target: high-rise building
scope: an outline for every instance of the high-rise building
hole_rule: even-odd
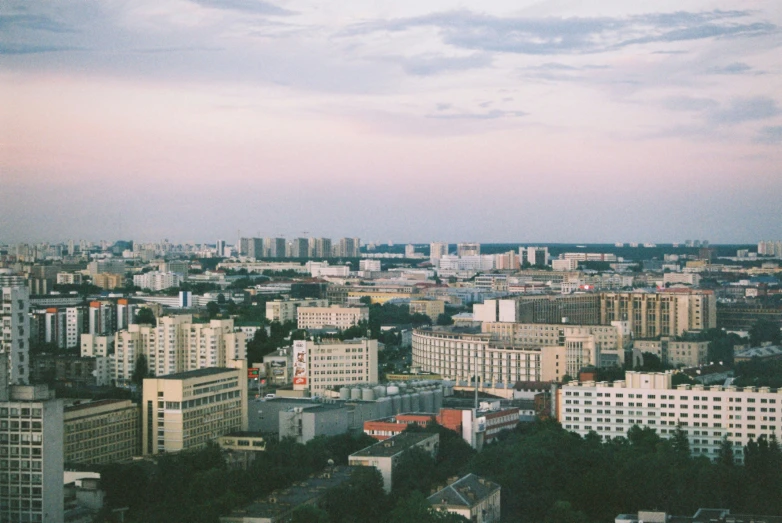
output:
[[[407,258],[411,258],[415,257],[415,245],[411,244],[407,244],[405,247],[405,257]]]
[[[217,257],[223,257],[225,254],[226,244],[225,240],[217,240],[216,245],[215,251]]]
[[[0,441],[0,522],[25,522],[62,523],[64,519],[64,498],[63,477],[64,471],[63,416],[63,400],[54,399],[54,393],[44,385],[15,385],[5,388],[0,394],[0,426],[4,427]]]
[[[28,312],[30,307],[29,293],[25,285],[11,285],[0,288],[0,328],[2,335],[0,339],[0,354],[7,354],[8,376],[11,384],[27,384],[29,377],[29,352],[30,320]],[[14,276],[5,276],[5,281],[12,283]]]
[[[332,256],[332,243],[330,238],[309,238],[309,256],[312,258],[328,258]]]
[[[248,423],[247,400],[247,360],[234,360],[227,363],[227,367],[205,368],[144,380],[142,408],[142,451],[145,456],[200,448],[219,437],[232,432],[247,430]]]
[[[264,256],[272,258],[284,258],[286,254],[286,242],[284,238],[264,238]]]
[[[457,256],[461,257],[466,256],[480,256],[480,243],[457,243]]]
[[[376,383],[378,379],[378,340],[362,339],[344,340],[346,341],[326,339],[319,342],[304,340],[295,340],[293,347],[293,382],[295,390],[308,390],[313,394],[319,394],[327,388],[347,386],[363,383]]]
[[[307,258],[310,256],[309,249],[309,240],[306,238],[297,238],[292,241],[291,257],[298,258]]]
[[[434,242],[430,244],[430,260],[432,264],[435,264],[435,260],[438,260],[444,256],[448,256],[448,243],[440,242]]]
[[[355,258],[360,256],[360,240],[357,238],[341,238],[333,249],[333,257],[342,257]]]

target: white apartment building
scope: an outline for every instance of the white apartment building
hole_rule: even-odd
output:
[[[266,318],[271,321],[276,321],[280,323],[284,323],[290,321],[297,321],[297,309],[302,306],[311,307],[328,307],[328,300],[324,299],[309,299],[305,300],[275,300],[266,303]]]
[[[142,408],[142,454],[147,455],[175,452],[203,447],[209,442],[232,432],[246,431],[248,422],[247,399],[247,360],[233,360],[223,368],[206,368],[144,380]]]
[[[663,273],[663,285],[674,284],[684,284],[696,287],[700,285],[701,275],[693,272],[682,273],[676,272]]]
[[[350,267],[346,265],[338,265],[332,266],[326,261],[321,262],[309,261],[304,265],[313,278],[324,277],[347,277],[350,273]]]
[[[7,360],[9,383],[14,384],[27,384],[29,379],[29,350],[30,322],[29,313],[30,303],[28,289],[23,285],[12,285],[0,287],[0,354],[8,354]]]
[[[733,452],[737,462],[743,462],[743,448],[751,440],[782,433],[782,390],[748,387],[744,388],[696,385],[682,385],[672,387],[672,373],[651,373],[627,372],[625,381],[605,382],[572,382],[558,390],[555,406],[557,419],[565,428],[583,436],[594,431],[604,440],[627,435],[628,430],[635,425],[651,428],[664,437],[670,437],[679,426],[687,434],[692,453],[715,459],[722,439],[726,437],[734,447]]]
[[[63,272],[59,272],[56,277],[57,284],[78,285],[82,284],[82,275],[79,273]]]
[[[64,500],[63,477],[64,470],[63,401],[54,398],[54,393],[44,385],[7,387],[0,395],[0,495],[0,521],[17,522],[62,523],[64,519]]]
[[[369,320],[369,307],[343,307],[336,305],[329,307],[297,307],[298,329],[321,329],[327,327],[334,327],[341,330],[349,328],[356,325],[360,322]]]
[[[158,327],[133,324],[128,329],[117,332],[115,336],[115,363],[114,378],[117,386],[129,386],[136,360],[142,354],[146,357],[149,370],[156,376],[161,376],[204,368],[224,367],[229,361],[246,358],[246,334],[235,327],[232,319],[224,320],[213,320],[207,324],[194,324],[191,315],[178,315],[158,318]]]
[[[152,271],[144,274],[134,275],[133,280],[134,285],[142,288],[154,291],[158,291],[169,288],[179,286],[183,280],[183,276],[177,273],[169,272]]]
[[[449,244],[444,242],[434,242],[430,244],[430,262],[435,266],[435,260],[439,260],[441,258],[448,255]]]
[[[111,336],[100,336],[88,334],[81,334],[80,355],[82,357],[107,357],[113,350],[115,337]]]
[[[320,394],[327,388],[355,385],[377,383],[378,379],[378,341],[361,338],[346,341],[324,339],[319,342],[304,340],[294,341],[293,352],[293,381],[295,390],[309,390],[312,395]]]
[[[374,259],[363,259],[359,261],[359,271],[377,272],[381,272],[381,261]]]
[[[475,272],[494,270],[494,255],[481,255],[463,256],[443,255],[437,260],[436,265],[438,272],[443,271],[477,271]]]
[[[578,269],[578,260],[574,258],[567,258],[565,259],[558,259],[552,260],[551,264],[554,271],[574,271]]]

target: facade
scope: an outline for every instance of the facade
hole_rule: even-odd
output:
[[[373,420],[365,421],[363,427],[364,433],[379,441],[383,441],[400,434],[405,431],[410,424],[415,424],[425,428],[437,419],[435,413],[403,413],[395,416]]]
[[[62,400],[57,400],[45,385],[29,386],[12,386],[0,394],[0,464],[0,521],[17,522],[64,523],[63,407]]]
[[[449,244],[442,242],[434,242],[430,244],[430,262],[435,265],[435,261],[443,257],[448,255]]]
[[[445,302],[440,300],[410,300],[409,309],[410,314],[423,314],[429,317],[433,323],[437,321],[439,315],[445,313]]]
[[[142,453],[147,456],[204,447],[208,441],[233,432],[247,430],[247,365],[245,360],[229,361],[230,368],[206,368],[144,380],[142,408]]]
[[[342,405],[321,404],[301,407],[295,407],[279,412],[279,436],[281,440],[287,437],[293,438],[296,442],[304,444],[318,436],[332,436],[346,433],[349,429],[348,409]]]
[[[457,514],[474,523],[498,523],[501,519],[501,487],[497,484],[473,474],[469,474],[458,479],[430,496],[427,501],[434,508],[440,511]]]
[[[384,490],[389,493],[392,489],[393,473],[394,467],[405,452],[411,448],[418,447],[435,457],[439,447],[439,434],[435,433],[415,432],[405,432],[384,441],[379,442],[354,453],[349,456],[349,466],[373,466],[379,470],[383,478]]]
[[[144,274],[134,275],[133,280],[134,285],[144,289],[155,291],[159,291],[165,289],[179,286],[183,280],[183,276],[177,273],[167,272],[153,271]]]
[[[324,299],[309,299],[307,300],[277,300],[266,302],[266,318],[271,321],[276,321],[280,323],[284,323],[290,321],[297,321],[297,311],[298,307],[328,307],[328,300]]]
[[[29,379],[29,353],[30,319],[28,313],[30,307],[29,292],[23,285],[7,285],[0,288],[0,342],[0,354],[8,355],[6,362],[10,384],[27,384]]]
[[[106,301],[91,301],[87,310],[88,318],[88,333],[95,335],[112,335],[116,330],[115,321],[116,313],[114,304]]]
[[[555,405],[557,419],[567,429],[584,436],[590,432],[596,432],[603,440],[627,435],[628,430],[635,425],[651,428],[664,437],[671,437],[679,427],[686,433],[693,454],[716,459],[722,439],[726,437],[734,447],[733,452],[737,462],[743,462],[743,449],[749,441],[782,433],[782,393],[768,388],[686,385],[672,386],[672,373],[644,373],[627,371],[625,380],[612,382],[572,382],[558,390]]]
[[[128,461],[141,454],[140,443],[140,407],[128,400],[116,400],[109,399],[72,405],[65,408],[64,417],[65,463],[82,464],[103,464]]]
[[[294,342],[293,353],[293,382],[295,390],[308,390],[314,395],[321,394],[325,389],[352,385],[378,383],[378,341],[362,338],[344,341],[325,339],[318,342],[307,340],[298,340]]]
[[[117,386],[128,386],[138,357],[143,354],[146,358],[149,370],[156,376],[161,376],[199,369],[226,366],[229,361],[246,358],[246,334],[235,327],[232,319],[224,320],[212,320],[207,324],[193,323],[192,315],[160,316],[157,326],[131,324],[128,329],[117,332],[115,336],[115,362],[114,379]]]
[[[480,247],[480,243],[457,243],[457,251],[456,253],[458,257],[473,256],[481,256]]]
[[[93,284],[103,289],[109,290],[124,287],[124,274],[106,273],[100,273],[93,275],[92,280]]]
[[[635,338],[654,338],[660,336],[681,336],[687,331],[701,331],[717,327],[716,299],[712,291],[692,291],[684,289],[680,291],[669,291],[654,293],[633,292],[609,293],[601,293],[600,316],[602,324],[609,324],[614,321],[629,321]]]
[[[696,367],[708,363],[708,350],[709,342],[705,341],[680,341],[667,337],[662,337],[658,340],[636,340],[633,345],[634,348],[642,352],[649,352],[659,357],[662,362],[675,366]]]
[[[369,307],[342,307],[338,306],[324,307],[303,307],[301,306],[297,308],[298,329],[321,329],[327,327],[334,327],[341,330],[344,330],[356,325],[360,322],[369,320]]]

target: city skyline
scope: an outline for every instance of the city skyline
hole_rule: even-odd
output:
[[[399,2],[381,6],[354,1],[325,6],[306,1],[170,0],[121,3],[87,1],[74,3],[6,2],[0,7],[0,113],[5,124],[0,132],[0,243],[65,239],[168,238],[175,242],[243,236],[324,237],[355,236],[373,240],[422,243],[439,239],[534,243],[683,242],[685,238],[707,238],[714,244],[748,243],[782,237],[778,198],[782,190],[782,111],[779,48],[782,41],[782,6],[760,1],[671,1],[637,4],[608,0],[589,6],[567,0],[552,2]]]

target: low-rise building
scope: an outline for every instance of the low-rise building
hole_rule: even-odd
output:
[[[643,352],[649,352],[660,358],[662,363],[675,366],[696,367],[708,363],[708,341],[687,341],[677,340],[674,338],[662,337],[658,340],[635,340],[633,344],[634,349]]]
[[[281,440],[287,437],[293,438],[296,442],[304,444],[318,436],[332,436],[346,433],[349,429],[348,409],[342,405],[321,404],[299,407],[294,407],[279,412],[279,436]]]
[[[341,330],[347,329],[363,321],[365,322],[369,320],[369,307],[342,307],[338,306],[324,307],[301,307],[297,307],[298,329],[322,329],[326,327],[334,327]]]
[[[173,452],[204,447],[206,443],[231,432],[247,430],[248,417],[247,406],[247,360],[234,360],[229,363],[229,368],[205,368],[144,380],[142,411],[142,450],[144,455],[153,455],[165,452]]]
[[[223,457],[229,468],[247,470],[254,460],[258,452],[262,452],[266,450],[267,441],[263,435],[257,432],[241,431],[236,431],[217,438],[217,442],[223,452]]]
[[[349,456],[349,466],[373,466],[379,470],[383,478],[384,490],[389,493],[392,488],[394,467],[405,452],[414,447],[420,448],[434,457],[437,453],[439,446],[439,437],[438,433],[414,432],[404,432],[387,440],[379,442],[354,453]]]
[[[98,401],[75,404],[65,407],[64,416],[65,463],[74,464],[103,464],[127,461],[141,454],[140,425],[140,407],[128,400],[119,400],[107,399]]]
[[[471,473],[450,483],[445,487],[439,490],[428,498],[429,505],[440,511],[457,514],[474,523],[495,523],[501,520],[501,487],[497,484]]]
[[[297,311],[299,307],[317,307],[319,308],[328,307],[328,300],[324,299],[308,299],[304,300],[275,300],[267,302],[265,311],[266,317],[269,321],[276,321],[280,323],[285,323],[289,321],[297,321]]]
[[[410,314],[423,314],[429,317],[434,322],[436,322],[440,314],[445,313],[445,302],[440,300],[410,300],[409,309]]]

